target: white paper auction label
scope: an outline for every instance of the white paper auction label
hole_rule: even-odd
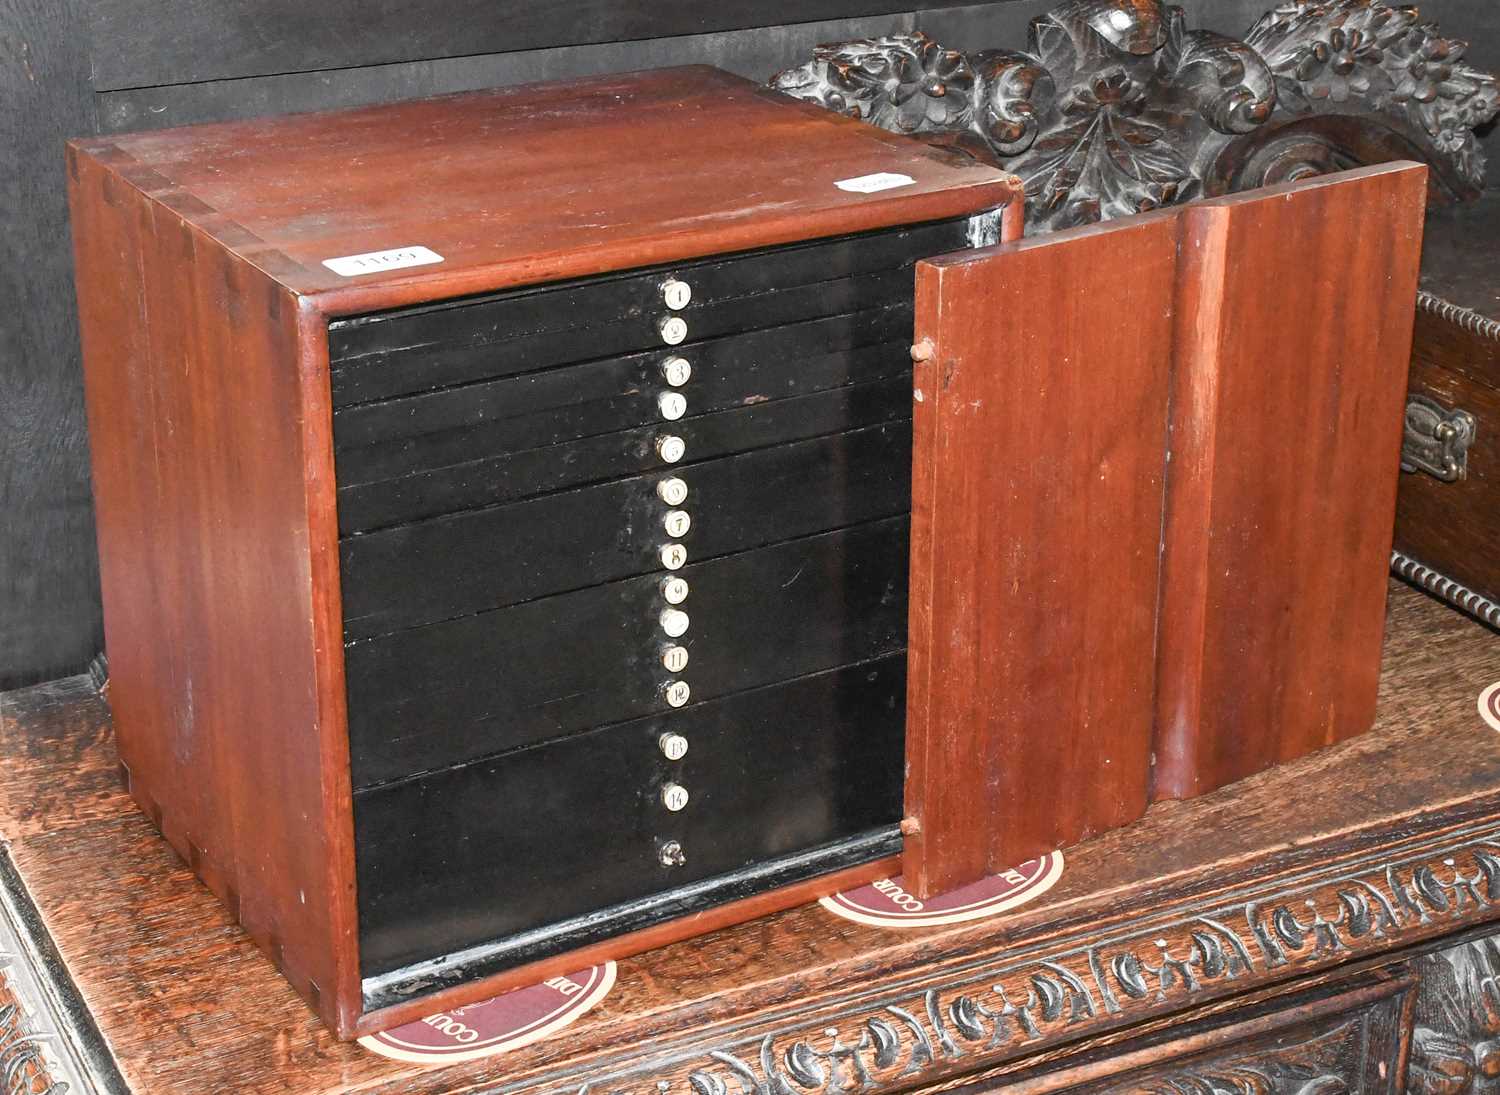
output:
[[[322,264],[343,277],[354,277],[380,273],[392,270],[440,263],[444,261],[442,256],[423,246],[410,246],[382,251],[325,259]]]
[[[916,179],[908,175],[895,173],[876,173],[837,181],[833,184],[838,188],[847,192],[862,193],[871,193],[914,184]]]
[[[1053,886],[1063,871],[1063,853],[1056,851],[963,887],[922,901],[910,893],[902,886],[902,876],[878,880],[870,885],[821,899],[820,904],[835,915],[866,925],[897,929],[930,927],[977,920],[1011,910],[1043,894]]]
[[[360,1045],[382,1056],[406,1062],[436,1064],[486,1057],[522,1047],[552,1035],[591,1010],[606,997],[616,981],[616,965],[613,961],[445,1012],[359,1039]]]
[[[1481,716],[1491,728],[1500,731],[1500,682],[1496,682],[1484,690],[1480,695],[1478,701],[1478,709]]]

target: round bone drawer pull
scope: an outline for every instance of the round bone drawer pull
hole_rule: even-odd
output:
[[[679,505],[686,500],[688,493],[687,483],[680,478],[672,477],[657,482],[656,491],[660,499],[669,505],[675,506]]]
[[[659,615],[659,622],[662,629],[669,637],[676,638],[680,637],[688,631],[690,621],[687,613],[675,608],[667,608]]]
[[[673,645],[665,648],[661,655],[661,661],[664,668],[673,673],[680,673],[685,669],[689,661],[689,653],[686,648],[678,645]]]
[[[668,760],[675,761],[682,759],[688,751],[688,740],[681,734],[668,732],[661,735],[658,740],[660,750]]]
[[[666,513],[663,518],[663,526],[669,536],[680,538],[689,531],[691,524],[691,518],[686,511],[675,509]]]
[[[678,345],[686,339],[688,331],[686,321],[678,316],[670,316],[662,319],[658,325],[659,332],[663,342],[669,345]]]
[[[686,580],[679,577],[673,577],[662,581],[661,590],[664,598],[670,605],[678,605],[685,601],[689,593],[689,586]]]
[[[686,398],[679,392],[672,391],[660,393],[657,402],[659,412],[663,419],[670,421],[674,421],[683,417],[687,408]]]
[[[663,301],[671,309],[678,310],[684,307],[690,302],[692,294],[690,284],[674,278],[662,284],[661,289]]]
[[[688,683],[679,679],[668,684],[663,690],[663,694],[670,707],[679,708],[685,705],[690,697],[690,689]]]
[[[677,570],[685,564],[687,556],[686,549],[680,544],[673,543],[665,545],[660,549],[659,556],[664,567],[669,570]]]
[[[673,387],[681,387],[691,378],[692,370],[690,363],[685,358],[678,356],[672,356],[661,364],[661,372],[664,380]]]
[[[676,812],[685,808],[689,800],[688,791],[683,787],[675,783],[667,783],[661,789],[661,801],[668,810]]]
[[[665,463],[675,463],[682,459],[685,453],[685,443],[682,438],[674,435],[666,435],[656,440],[656,448],[659,456]]]

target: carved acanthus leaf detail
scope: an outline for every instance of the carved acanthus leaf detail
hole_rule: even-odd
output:
[[[1031,23],[1027,50],[990,49],[968,54],[942,47],[920,32],[820,46],[810,62],[772,77],[772,87],[894,131],[921,136],[1012,171],[1026,183],[1029,232],[1046,231],[1144,211],[1157,206],[1402,156],[1425,159],[1437,169],[1439,191],[1455,197],[1473,196],[1484,167],[1472,130],[1500,111],[1495,79],[1462,63],[1465,44],[1443,38],[1410,8],[1393,8],[1378,0],[1286,3],[1259,20],[1245,41],[1187,27],[1182,9],[1153,0],[1069,0]]]
[[[1378,113],[1426,138],[1437,151],[1450,157],[1453,170],[1475,190],[1483,186],[1484,160],[1472,131],[1495,116],[1500,107],[1500,94],[1494,77],[1462,63],[1468,44],[1442,37],[1434,24],[1420,22],[1416,8],[1388,6],[1375,0],[1285,3],[1261,18],[1247,35],[1247,43],[1259,52],[1276,75],[1279,103],[1289,114],[1336,113]]]
[[[1491,937],[1460,944],[1427,958],[1418,1000],[1409,1081],[1409,1089],[1417,1095],[1451,1095],[1500,1092],[1500,941]]]

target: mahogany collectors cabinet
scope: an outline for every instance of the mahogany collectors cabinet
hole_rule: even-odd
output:
[[[1367,728],[1373,707],[1423,188],[1421,168],[1388,167],[1021,243],[1016,179],[706,69],[677,70],[73,143],[69,155],[111,682],[122,767],[137,802],[342,1037],[895,872],[926,893],[1140,816],[1150,798],[1193,794]],[[1291,234],[1321,257],[1286,269],[1275,248]],[[1316,471],[1288,481],[1263,470],[1301,464]],[[1340,269],[1338,296],[1310,270]],[[1262,321],[1274,285],[1283,324]]]

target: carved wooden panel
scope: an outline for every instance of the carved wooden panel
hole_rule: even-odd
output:
[[[1416,1095],[1490,1095],[1500,1091],[1500,936],[1493,935],[1457,944],[1424,958],[1419,965],[1420,978],[1408,1089]]]
[[[1410,1036],[1415,979],[1409,966],[1403,963],[1326,987],[1283,995],[1262,1003],[1170,1029],[1168,1038],[1147,1038],[1033,1081],[1032,1089],[1116,1095],[1378,1095],[1401,1092]]]
[[[919,32],[819,46],[809,61],[772,77],[773,88],[896,131],[921,134],[1019,174],[1028,192],[1028,232],[1046,231],[1145,211],[1161,206],[1394,159],[1421,159],[1433,167],[1437,197],[1475,198],[1484,184],[1484,158],[1474,133],[1500,110],[1496,78],[1465,63],[1466,43],[1445,37],[1414,8],[1370,0],[1295,0],[1268,11],[1240,40],[1188,26],[1184,9],[1155,0],[1068,0],[1032,21],[1027,48],[946,49]]]

